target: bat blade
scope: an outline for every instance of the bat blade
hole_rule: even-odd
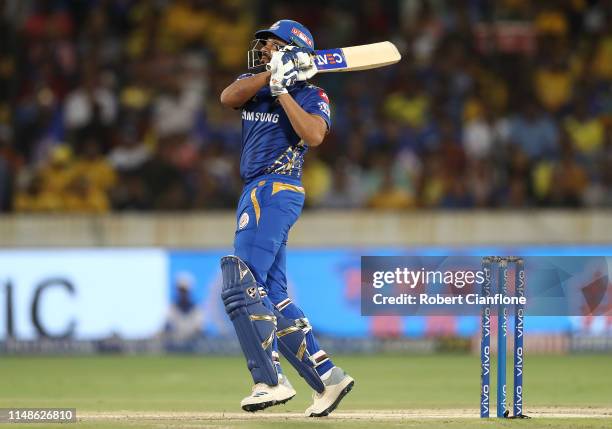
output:
[[[342,48],[338,48],[323,50],[319,50],[315,52],[315,63],[319,73],[332,72],[343,72],[364,70],[382,67],[396,63],[400,61],[401,56],[395,45],[388,41],[376,43]]]

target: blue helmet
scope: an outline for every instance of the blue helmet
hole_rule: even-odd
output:
[[[289,44],[304,48],[311,53],[314,53],[314,40],[312,35],[308,29],[298,22],[291,20],[279,20],[270,26],[270,28],[257,31],[254,36],[258,39],[266,39],[271,36],[282,40]]]

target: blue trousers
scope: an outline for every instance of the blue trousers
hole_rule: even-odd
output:
[[[236,215],[237,225],[234,242],[234,254],[239,257],[249,266],[257,281],[265,290],[271,303],[275,306],[288,299],[286,271],[286,248],[289,231],[301,214],[305,198],[305,193],[299,180],[280,175],[267,175],[249,183],[244,188],[240,198]],[[279,311],[286,317],[294,319],[304,317],[303,311],[292,302]],[[306,337],[308,352],[312,355],[321,350],[311,330]],[[333,367],[333,363],[329,360],[315,369],[322,374]],[[276,341],[273,346],[276,352]]]

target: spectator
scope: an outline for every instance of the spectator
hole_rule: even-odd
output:
[[[316,149],[309,152],[306,157],[304,172],[302,179],[305,189],[307,189],[306,196],[306,204],[309,206],[316,207],[321,204],[331,188],[332,174],[331,170],[327,164],[320,159],[319,155],[319,151]]]
[[[490,120],[486,115],[483,108],[479,108],[477,112],[470,114],[470,119],[466,120],[462,137],[463,143],[467,157],[474,160],[481,160],[489,157],[493,148],[495,135],[493,127]]]
[[[151,148],[143,142],[139,141],[134,131],[126,130],[118,136],[119,144],[113,148],[109,154],[108,159],[109,164],[115,171],[122,172],[133,172],[139,170],[150,158],[152,154]]]
[[[152,198],[152,207],[159,210],[178,210],[188,208],[187,193],[185,187],[184,178],[181,174],[180,170],[171,162],[174,156],[175,149],[180,141],[180,137],[166,137],[160,141],[153,155],[142,167],[142,173],[143,181]]]
[[[92,182],[88,176],[84,175],[76,175],[63,192],[62,211],[67,212],[96,214],[108,212],[110,205],[109,200],[106,194],[102,189]]]
[[[45,183],[41,176],[37,174],[31,175],[28,173],[22,173],[20,179],[14,201],[14,207],[17,212],[60,212],[63,208],[63,203],[61,195],[45,189]]]
[[[185,342],[196,339],[202,336],[202,329],[204,321],[204,315],[202,310],[193,299],[193,289],[195,280],[192,274],[188,272],[181,272],[177,274],[175,281],[175,295],[169,309],[164,329],[164,336],[167,338],[177,342]]]
[[[534,89],[538,100],[546,110],[553,113],[557,113],[569,103],[571,99],[574,82],[574,78],[567,64],[559,57],[566,57],[566,52],[565,55],[560,54],[548,63],[542,65],[535,71],[534,80]]]
[[[583,206],[583,197],[588,185],[588,178],[585,171],[573,158],[571,148],[565,151],[561,160],[556,166],[552,174],[552,203],[557,206],[578,207]]]
[[[360,173],[357,166],[351,165],[349,161],[345,160],[339,160],[333,168],[333,178],[331,187],[323,198],[321,206],[326,208],[341,209],[350,209],[362,207],[364,195],[358,180]]]
[[[75,176],[74,162],[71,149],[66,145],[60,145],[52,148],[48,161],[41,167],[39,176],[42,181],[43,192],[48,192],[57,195],[61,195],[73,180]]]
[[[367,207],[369,208],[385,210],[399,210],[414,207],[415,203],[414,198],[406,192],[406,191],[395,184],[391,170],[385,170],[383,176],[379,189],[373,194],[367,203]]]
[[[520,113],[511,121],[509,132],[509,142],[511,146],[515,146],[524,153],[531,159],[547,158],[554,157],[557,151],[558,141],[558,130],[554,121],[549,117],[544,114],[535,102],[527,102]]]
[[[418,85],[417,79],[412,76],[408,76],[400,82],[400,86],[398,90],[388,95],[384,103],[384,107],[387,115],[391,118],[418,130],[422,128],[426,123],[430,100],[423,87]]]
[[[187,82],[181,80],[180,71],[180,66],[175,65],[164,75],[160,92],[155,99],[153,103],[153,121],[158,137],[165,137],[178,134],[189,134],[193,129],[196,122],[196,115],[201,107],[202,97],[201,90],[195,89],[187,84]]]
[[[116,184],[116,173],[106,158],[101,153],[101,145],[96,138],[87,138],[83,145],[82,156],[78,158],[74,164],[74,169],[75,175],[86,178],[89,186],[98,189],[101,193],[106,193]]]
[[[582,157],[588,158],[592,158],[600,153],[602,149],[605,135],[605,130],[603,122],[597,117],[589,113],[585,101],[577,103],[572,116],[570,116],[564,121],[565,130],[569,135],[570,141],[576,151],[576,153]]]
[[[106,143],[110,140],[110,131],[115,122],[117,114],[117,97],[110,89],[101,84],[99,74],[92,63],[85,65],[84,75],[82,84],[69,94],[66,101],[65,120],[66,127],[78,141],[84,141],[91,137],[99,138]],[[75,150],[79,153],[81,148],[77,146]]]
[[[467,169],[468,179],[468,184],[473,201],[474,206],[480,208],[494,206],[494,190],[495,180],[492,168],[492,161],[489,159],[476,159]]]

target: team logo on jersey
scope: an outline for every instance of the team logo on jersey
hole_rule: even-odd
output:
[[[247,212],[245,212],[240,216],[238,224],[238,229],[241,230],[245,228],[248,225],[249,221],[249,216]]]
[[[329,105],[325,102],[318,102],[319,109],[323,112],[329,117],[330,115],[330,110]]]
[[[246,291],[249,296],[253,299],[255,299],[257,295],[257,289],[254,287],[248,287]]]
[[[320,98],[321,98],[327,103],[329,103],[329,99],[326,93],[322,90],[320,90],[318,94]]]

